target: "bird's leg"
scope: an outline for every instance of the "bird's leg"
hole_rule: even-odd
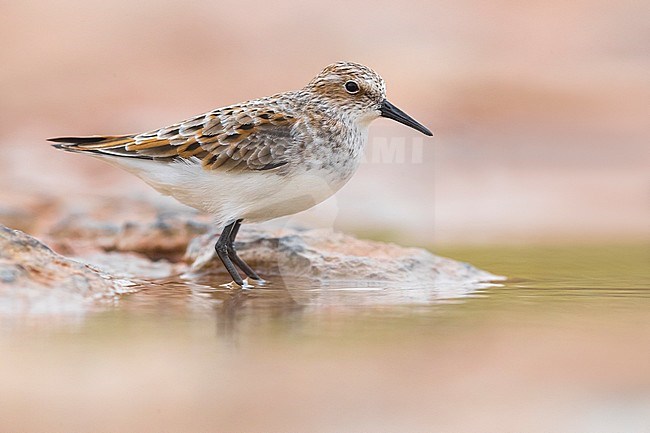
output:
[[[234,222],[225,226],[215,246],[215,249],[217,254],[235,283],[240,286],[244,286],[244,283],[241,277],[229,256],[229,252],[232,242],[231,237],[231,233],[238,222]]]
[[[242,219],[235,221],[234,225],[235,224],[230,233],[230,241],[227,247],[227,252],[229,257],[247,276],[256,280],[262,280],[262,278],[246,263],[238,256],[236,250],[234,246],[235,239],[238,233]]]

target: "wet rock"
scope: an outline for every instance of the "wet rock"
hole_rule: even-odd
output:
[[[82,257],[102,251],[106,252],[135,253],[153,261],[164,259],[171,262],[176,262],[181,260],[191,239],[208,231],[209,226],[205,223],[194,220],[191,214],[175,213],[162,213],[153,221],[138,221],[119,223],[97,220],[88,215],[78,214],[69,216],[58,223],[49,231],[48,235],[56,249],[66,254]]]
[[[139,254],[127,252],[102,252],[98,251],[80,256],[75,256],[74,259],[90,265],[115,278],[126,279],[147,280],[153,280],[179,274],[185,269],[185,265],[181,263],[173,263],[163,259],[159,260],[151,260]]]
[[[124,224],[115,238],[112,247],[115,251],[139,253],[153,260],[164,258],[174,261],[180,260],[184,255],[190,241],[198,235],[205,233],[209,226],[181,216],[176,216],[169,218],[158,218],[155,222],[146,224]]]
[[[362,240],[347,235],[326,230],[307,230],[285,229],[269,232],[247,228],[241,231],[236,247],[241,257],[264,276],[278,276],[285,279],[305,278],[313,282],[329,284],[335,282],[344,283],[351,287],[374,286],[427,287],[455,286],[493,281],[501,278],[464,263],[434,255],[423,249],[402,247],[394,244]],[[189,246],[186,258],[192,262],[192,273],[198,273],[214,271],[222,272],[223,267],[214,253],[214,246],[218,235],[214,233],[198,237]]]
[[[151,279],[161,278],[180,273],[184,270],[185,264],[182,259],[191,239],[209,230],[207,224],[194,219],[191,213],[164,212],[158,214],[155,219],[120,222],[101,220],[91,214],[75,214],[67,216],[50,229],[46,237],[48,244],[60,253],[96,267],[115,277],[124,278]]]
[[[22,232],[0,225],[0,313],[10,315],[70,312],[83,312],[91,305],[110,301],[127,286],[126,282],[112,278],[89,266],[66,258],[55,253],[41,242]]]

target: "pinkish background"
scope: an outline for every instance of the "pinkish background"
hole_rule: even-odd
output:
[[[381,141],[406,145],[406,163],[367,163],[337,197],[301,219],[314,224],[334,224],[340,229],[371,235],[375,233],[406,243],[490,243],[606,241],[625,242],[648,238],[650,168],[648,105],[650,99],[648,7],[641,2],[578,1],[570,2],[463,1],[281,2],[68,1],[40,2],[2,2],[0,18],[0,114],[0,223],[23,221],[43,203],[76,203],[88,197],[154,197],[156,193],[132,176],[91,158],[54,152],[43,139],[50,136],[138,132],[159,127],[222,105],[300,87],[328,63],[344,59],[368,64],[386,78],[390,100],[436,132],[435,139],[424,139],[422,162],[409,162],[411,145],[424,137],[398,124],[379,119],[372,128],[369,161]]]

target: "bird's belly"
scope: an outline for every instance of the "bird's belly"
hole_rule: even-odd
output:
[[[238,219],[243,219],[249,222],[258,222],[296,213],[310,208],[331,196],[346,183],[355,171],[356,164],[351,164],[343,170],[339,167],[323,169],[295,169],[286,173],[254,172],[224,172],[204,170],[199,164],[176,163],[168,164],[141,160],[110,157],[101,157],[109,162],[114,163],[137,175],[161,193],[172,196],[182,203],[215,216],[215,223],[221,226]]]
[[[250,222],[265,221],[271,219],[293,214],[306,210],[322,202],[338,191],[349,179],[354,171],[344,172],[333,172],[329,170],[312,170],[286,175],[272,175],[273,177],[266,179],[260,187],[260,193],[248,200],[249,205],[242,216],[246,220]]]

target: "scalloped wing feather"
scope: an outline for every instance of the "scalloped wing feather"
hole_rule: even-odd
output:
[[[279,167],[288,163],[288,151],[292,143],[292,129],[296,122],[296,118],[269,104],[253,104],[232,106],[212,111],[176,124],[156,130],[136,135],[79,137],[65,137],[50,139],[59,148],[74,152],[88,152],[123,157],[133,157],[167,162],[182,159],[188,160],[196,158],[206,170],[240,171],[247,170],[268,170]]]

